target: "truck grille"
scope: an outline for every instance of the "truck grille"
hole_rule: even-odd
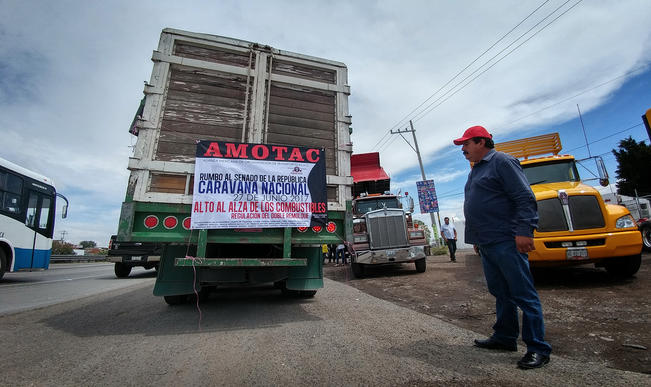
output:
[[[376,249],[395,248],[408,246],[408,241],[406,233],[406,223],[403,211],[387,209],[371,212],[366,214],[367,220],[367,229],[370,239],[370,249]]]
[[[575,196],[569,196],[569,210],[572,220],[572,225],[574,230],[580,230],[605,227],[605,223],[599,202],[595,196],[591,195],[579,195]],[[553,198],[537,201],[538,207],[539,219],[538,232],[568,231],[568,222],[565,215],[562,204],[558,198]]]

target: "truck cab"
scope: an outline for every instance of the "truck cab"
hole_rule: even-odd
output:
[[[625,207],[605,203],[600,194],[595,188],[582,182],[577,167],[577,162],[573,155],[559,155],[561,148],[558,132],[552,134],[495,144],[496,150],[511,154],[519,158],[522,167],[537,201],[539,218],[538,228],[534,233],[534,250],[529,253],[529,261],[532,266],[562,266],[591,263],[604,267],[613,274],[624,276],[630,276],[636,273],[640,268],[642,243],[641,236],[634,219]],[[608,185],[605,169],[600,174],[600,184]],[[533,158],[529,156],[552,153],[552,155]],[[603,161],[596,159],[597,166],[603,167]]]
[[[351,156],[351,172],[353,176],[353,191],[356,196],[353,201],[353,245],[355,253],[352,259],[351,267],[355,277],[363,277],[366,266],[371,265],[402,263],[415,263],[417,272],[424,272],[426,268],[425,247],[426,243],[425,232],[414,223],[412,217],[413,205],[405,210],[401,202],[402,197],[387,191],[369,193],[368,191],[388,189],[391,180],[379,164],[379,153],[368,153]]]

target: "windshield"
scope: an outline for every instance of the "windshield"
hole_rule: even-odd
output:
[[[530,185],[558,182],[575,181],[581,181],[574,160],[563,160],[555,162],[535,164],[523,165],[523,169]]]
[[[375,210],[384,208],[386,205],[386,208],[401,208],[397,198],[395,196],[390,198],[382,198],[362,200],[357,201],[356,205],[356,209],[358,213],[363,214]]]

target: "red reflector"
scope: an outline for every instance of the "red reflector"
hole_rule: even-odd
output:
[[[336,231],[336,224],[334,222],[330,221],[331,222],[328,222],[326,226],[326,230],[330,233],[332,233]]]
[[[300,232],[304,232],[309,228],[307,227],[297,227],[297,230]]]
[[[163,223],[165,228],[168,229],[172,229],[176,227],[178,223],[177,219],[173,216],[169,216],[165,218]]]
[[[146,227],[149,229],[155,228],[158,224],[159,223],[159,219],[155,216],[154,215],[150,215],[145,218],[144,223],[145,227]]]
[[[186,217],[183,221],[183,228],[187,230],[189,230],[191,226],[191,219],[190,217]]]
[[[313,226],[312,228],[313,232],[318,233],[320,233],[322,229],[322,227],[320,226]]]

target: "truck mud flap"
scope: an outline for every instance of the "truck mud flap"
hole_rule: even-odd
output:
[[[295,267],[289,268],[288,277],[286,283],[286,288],[292,290],[315,290],[323,288],[323,257],[320,247],[294,247],[292,250],[292,256],[296,256],[307,257],[307,266],[301,267]]]

